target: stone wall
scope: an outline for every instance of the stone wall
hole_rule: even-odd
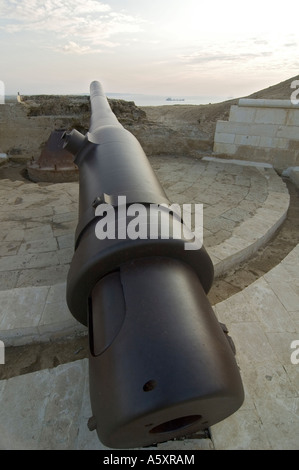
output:
[[[84,134],[89,129],[90,111],[89,96],[71,96],[35,95],[19,97],[18,102],[10,103],[0,106],[0,153],[7,154],[12,161],[24,161],[34,158],[38,158],[52,131],[57,130],[70,130],[75,128]],[[191,125],[182,120],[179,127],[165,123],[157,122],[147,117],[147,113],[132,102],[121,100],[108,99],[109,103],[113,111],[122,125],[137,138],[147,155],[184,155],[201,156],[203,152],[211,153],[213,140],[201,135],[197,123]]]
[[[75,128],[85,134],[89,128],[90,114],[90,106],[89,97],[85,96],[53,96],[42,95],[40,96],[29,96],[23,97],[16,102],[4,104],[0,106],[0,153],[6,153],[11,160],[18,161],[25,161],[33,158],[38,158],[42,149],[53,130],[70,130]],[[134,102],[128,102],[121,100],[109,100],[111,108],[123,125],[128,128],[134,125],[137,129],[142,126],[146,118],[145,112],[135,106]]]
[[[279,172],[289,167],[298,166],[299,162],[299,105],[294,105],[290,100],[246,99],[240,99],[238,105],[231,106],[229,121],[218,121],[216,127],[213,150],[216,155],[223,156],[228,156],[237,159],[271,163]]]

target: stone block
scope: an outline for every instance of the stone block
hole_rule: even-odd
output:
[[[55,251],[57,250],[57,244],[56,240],[53,236],[50,238],[46,238],[38,240],[27,241],[26,243],[22,243],[18,252],[19,254],[28,253],[32,254],[35,253],[39,253]]]
[[[254,311],[242,292],[240,292],[223,301],[214,305],[214,309],[218,319],[222,322],[226,324],[229,329],[232,323],[246,322],[251,321],[258,321]]]
[[[286,123],[287,126],[299,126],[299,110],[297,109],[291,109],[293,110],[288,110],[287,118]]]
[[[287,110],[283,109],[273,108],[263,108],[259,109],[256,109],[255,119],[255,123],[268,124],[277,124],[284,125],[286,124],[287,116]]]
[[[298,450],[299,414],[298,416],[299,402],[299,398],[274,398],[265,394],[263,397],[255,400],[256,408],[263,424],[263,431],[270,443],[272,450]]]
[[[264,135],[260,137],[259,146],[262,147],[266,147],[273,148],[274,146],[274,138],[269,136],[264,136]]]
[[[299,140],[291,140],[291,139],[287,141],[287,145],[288,144],[285,148],[288,148],[289,150],[298,151],[299,149]]]
[[[268,439],[264,432],[262,422],[258,413],[253,409],[248,410],[241,408],[237,412],[230,416],[225,420],[211,427],[212,439],[217,450],[260,450],[271,449],[271,447]]]
[[[17,271],[18,276],[17,281],[16,287],[38,286],[45,285],[51,285],[56,284],[60,282],[64,282],[67,277],[69,265],[55,265],[48,267],[43,267],[43,269],[37,268],[29,269],[24,269]],[[0,274],[1,277],[1,271]]]
[[[42,240],[48,238],[53,238],[53,234],[52,229],[50,225],[41,225],[41,226],[33,228],[27,229],[25,229],[24,234],[24,240],[30,242],[34,240]]]
[[[214,145],[213,151],[217,154],[224,154],[233,155],[236,153],[237,147],[237,146],[233,144],[229,144],[219,143],[215,142]]]
[[[266,396],[271,397],[275,399],[276,397],[281,398],[286,398],[297,397],[297,390],[294,383],[293,383],[285,369],[284,365],[280,362],[269,361],[265,357],[265,362],[255,365],[255,367],[248,367],[243,369],[242,374],[242,378],[246,386],[247,393],[253,402],[258,398],[260,399]]]
[[[297,311],[299,307],[299,296],[293,288],[292,286],[292,282],[285,282],[283,276],[279,279],[271,279],[271,288],[282,304],[288,312]]]
[[[0,446],[1,450],[35,450],[39,449],[39,438],[44,425],[44,418],[46,406],[50,396],[56,386],[49,376],[49,371],[41,371],[38,373],[33,373],[17,376],[5,381],[5,387],[1,397],[0,418],[1,425]]]
[[[50,450],[69,450],[74,449],[78,433],[80,412],[82,404],[86,373],[86,361],[76,361],[63,366],[57,367],[48,373],[48,381],[52,380],[53,384],[53,391],[48,395],[46,405],[43,411],[43,426],[40,432],[38,443],[39,449]]]
[[[237,146],[238,145],[259,146],[260,142],[260,136],[250,135],[236,135],[235,138],[234,142]]]
[[[293,104],[291,100],[273,99],[262,99],[244,98],[240,98],[238,104],[240,107],[244,107],[269,108],[278,108],[297,109],[298,106]]]
[[[271,287],[263,277],[259,279],[244,290],[244,295],[246,296],[247,300],[255,311],[257,316],[263,327],[264,331],[269,333],[280,332],[295,332],[296,330],[295,326],[290,317],[289,313],[280,301]]]
[[[254,136],[260,136],[265,135],[269,137],[275,137],[279,126],[275,124],[264,124],[236,122],[229,122],[227,128],[221,132],[232,132],[236,134]]]
[[[255,112],[256,112],[255,108],[252,108],[240,107],[236,105],[232,105],[230,109],[229,121],[234,122],[239,122],[250,123],[254,122],[255,116]]]
[[[57,254],[59,261],[60,264],[70,264],[71,261],[74,253],[74,248],[72,247],[68,248],[66,248],[58,250],[57,253]]]
[[[279,363],[283,365],[283,366],[288,365],[292,365],[298,368],[298,364],[291,364],[291,354],[295,350],[291,348],[291,343],[295,340],[299,340],[299,336],[298,335],[299,331],[298,329],[294,332],[272,332],[267,334],[268,341],[274,351],[279,359]],[[287,396],[291,396],[290,394]]]
[[[20,246],[20,242],[18,241],[12,241],[8,242],[2,242],[0,246],[0,256],[13,255],[17,254],[18,251]]]
[[[216,132],[215,135],[214,141],[218,143],[222,143],[233,144],[235,139],[235,134],[231,133],[222,133]]]
[[[280,137],[277,137],[273,139],[274,147],[280,149],[288,149],[289,147],[289,143],[290,141],[288,139]],[[297,143],[299,149],[299,140]]]
[[[276,135],[278,138],[282,137],[282,138],[299,140],[299,127],[297,126],[285,125],[287,126],[279,126]]]
[[[273,165],[278,171],[282,171],[291,166],[297,166],[299,163],[299,151],[291,151],[287,149],[272,149],[271,154]]]
[[[262,325],[259,322],[253,321],[232,323],[229,328],[231,337],[233,338],[236,347],[238,363],[242,364],[242,369],[253,367],[257,364],[267,361],[271,361],[275,362],[278,359],[269,342]],[[257,314],[255,306],[249,303],[248,308],[255,314]]]

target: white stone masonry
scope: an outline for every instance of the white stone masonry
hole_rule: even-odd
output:
[[[290,100],[278,100],[240,99],[238,105],[231,106],[229,121],[218,121],[216,127],[213,152],[218,155],[228,155],[238,159],[249,160],[259,162],[270,162],[278,171],[282,171],[290,167],[297,166],[299,161],[299,105],[292,104]]]

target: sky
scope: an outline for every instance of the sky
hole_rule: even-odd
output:
[[[255,0],[245,2],[238,0],[213,1],[191,0],[76,0],[0,0],[0,82],[4,82],[6,94],[55,94],[88,93],[91,80],[99,80],[107,93],[136,93],[162,95],[193,95],[231,97],[244,96],[299,74],[299,48],[298,1],[286,0],[282,2]]]

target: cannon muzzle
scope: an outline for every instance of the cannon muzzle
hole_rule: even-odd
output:
[[[207,299],[207,294],[213,282],[213,267],[210,257],[202,245],[196,250],[186,250],[186,243],[190,243],[181,215],[171,208],[169,201],[137,139],[121,125],[111,110],[100,84],[92,81],[90,92],[92,113],[89,133],[84,136],[76,131],[65,136],[66,146],[75,156],[75,162],[79,169],[79,218],[75,236],[75,249],[67,280],[67,303],[74,317],[89,328],[89,373],[91,406],[98,436],[104,445],[113,448],[129,448],[145,446],[190,434],[219,422],[236,411],[243,403],[243,387],[233,351]],[[166,227],[170,236],[164,236]]]

